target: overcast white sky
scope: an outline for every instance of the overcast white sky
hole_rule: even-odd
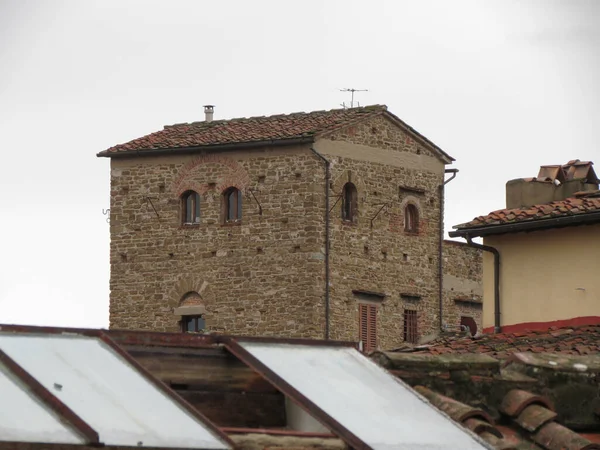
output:
[[[96,327],[108,326],[109,230],[102,210],[109,207],[109,161],[95,157],[96,152],[162,128],[164,124],[203,120],[202,104],[216,104],[215,119],[335,108],[350,98],[337,89],[351,87],[370,90],[356,95],[361,104],[387,104],[390,110],[455,157],[459,176],[447,186],[446,228],[504,206],[504,184],[509,179],[536,175],[540,164],[563,163],[572,158],[600,160],[597,126],[600,119],[600,1],[589,0],[317,1],[178,1],[78,0],[64,1],[0,0],[0,125],[2,173],[0,180],[0,323],[14,323]]]

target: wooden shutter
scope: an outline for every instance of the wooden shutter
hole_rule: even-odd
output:
[[[418,323],[417,318],[417,310],[404,309],[404,341],[412,343],[418,343],[418,331],[417,327]]]
[[[377,306],[375,305],[361,303],[359,306],[359,338],[363,345],[363,352],[369,352],[375,350],[377,347]]]

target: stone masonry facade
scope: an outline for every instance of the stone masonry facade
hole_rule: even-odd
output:
[[[443,244],[444,272],[443,284],[444,324],[447,331],[457,331],[461,323],[461,318],[473,318],[477,330],[470,330],[472,334],[482,332],[483,284],[483,254],[482,250],[469,246],[465,243],[457,241],[445,240]]]
[[[350,127],[332,135],[321,146],[318,140],[315,146],[332,162],[330,196],[334,202],[340,197],[345,182],[351,182],[358,188],[358,219],[350,224],[341,219],[339,204],[332,210],[331,225],[331,306],[333,339],[355,340],[358,335],[358,304],[370,298],[355,291],[383,294],[380,301],[376,296],[369,296],[377,306],[377,345],[381,348],[392,348],[403,342],[404,320],[405,310],[416,310],[418,335],[429,335],[439,328],[438,300],[439,296],[438,253],[440,228],[439,189],[444,173],[444,165],[435,161],[435,156],[409,135],[384,118],[378,118],[369,122]],[[419,233],[413,234],[404,231],[404,208],[409,201],[419,209]],[[410,161],[423,158],[433,161],[429,170],[411,167]],[[405,160],[395,160],[395,153],[410,156]]]
[[[111,159],[111,268],[110,327],[162,331],[178,331],[180,317],[174,313],[191,292],[202,303],[206,331],[245,335],[322,338],[325,334],[325,258],[326,227],[325,164],[315,151],[330,162],[329,192],[330,226],[329,266],[330,338],[356,341],[359,337],[359,303],[376,305],[377,348],[389,349],[404,343],[406,311],[416,311],[418,339],[439,332],[439,272],[440,206],[445,163],[427,142],[383,115],[376,115],[317,136],[313,141],[305,144],[256,146],[246,149],[200,149],[189,154],[129,155]],[[480,263],[472,250],[452,244],[444,246],[445,267],[458,273],[444,271],[444,276],[464,277],[480,283]],[[242,192],[242,219],[234,224],[223,221],[223,191],[233,186]],[[192,225],[182,225],[182,193],[196,191],[200,199],[200,222]],[[464,308],[473,313],[477,307],[459,304],[444,290],[444,322],[454,324]],[[342,218],[344,184],[351,182],[356,189],[356,214],[352,222]],[[418,231],[405,232],[405,210],[410,203],[418,210]]]
[[[111,282],[110,323],[112,328],[176,331],[178,318],[172,313],[187,293],[196,291],[203,299],[208,330],[228,333],[258,335],[286,335],[300,337],[317,337],[322,335],[323,287],[323,210],[322,169],[314,155],[304,148],[264,149],[245,154],[237,153],[150,158],[112,159],[111,194]],[[232,224],[222,223],[220,203],[222,189],[236,185],[243,193],[243,221]],[[200,196],[201,222],[197,225],[181,225],[180,193],[193,188]]]

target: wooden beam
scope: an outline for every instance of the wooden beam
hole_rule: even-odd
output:
[[[220,391],[250,392],[274,393],[278,391],[260,375],[251,369],[232,355],[220,349],[201,349],[125,346],[125,348],[134,359],[151,373],[162,381],[170,385],[177,390]]]

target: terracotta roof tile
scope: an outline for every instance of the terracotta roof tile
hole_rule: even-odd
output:
[[[553,410],[553,408],[549,402],[542,397],[523,390],[513,389],[504,396],[499,409],[503,413],[511,417],[519,416],[529,405],[539,405],[543,406],[549,410]]]
[[[584,437],[565,427],[555,422],[551,422],[542,426],[539,431],[532,436],[534,441],[549,450],[585,450],[600,449],[600,445],[593,443]]]
[[[163,130],[138,138],[126,143],[114,146],[98,154],[103,157],[115,153],[132,152],[157,149],[169,149],[240,143],[248,143],[309,137],[322,132],[333,130],[337,128],[371,116],[381,114],[388,109],[383,105],[374,105],[365,107],[324,111],[317,111],[306,113],[296,113],[256,117],[186,123],[165,126]]]
[[[553,327],[546,331],[535,331],[479,335],[474,337],[469,336],[464,333],[454,333],[445,335],[425,345],[400,349],[404,351],[434,354],[455,353],[459,354],[466,353],[481,353],[501,359],[507,359],[511,354],[523,351],[528,351],[534,353],[558,353],[578,355],[592,355],[600,352],[600,325],[587,325],[572,327],[558,328]]]
[[[560,450],[585,450],[600,449],[597,443],[554,421],[557,417],[556,413],[547,408],[549,401],[544,398],[526,391],[514,390],[509,392],[505,397],[500,408],[509,416],[503,421],[503,425],[496,425],[486,412],[452,399],[423,386],[414,386],[415,390],[426,398],[431,404],[450,416],[454,420],[472,431],[495,448],[501,450],[513,449],[518,450],[533,449]],[[516,406],[507,409],[506,405],[512,403]]]
[[[161,150],[192,149],[213,146],[278,142],[297,139],[311,141],[315,138],[356,123],[362,120],[379,115],[386,117],[403,129],[411,133],[431,148],[446,163],[455,160],[432,142],[389,111],[385,105],[371,105],[371,106],[323,111],[304,112],[267,116],[175,124],[153,133],[113,147],[99,153],[98,156],[110,157],[125,153],[141,154],[145,151]]]
[[[529,207],[513,209],[505,209],[494,211],[484,216],[479,216],[469,222],[457,225],[452,228],[460,230],[485,226],[501,225],[554,218],[558,217],[600,212],[600,196],[597,192],[587,192],[588,196],[580,198],[574,197],[545,204],[536,205]]]
[[[535,432],[538,428],[552,420],[553,420],[558,416],[555,412],[542,406],[536,404],[532,404],[523,409],[523,411],[513,420],[523,428],[530,432]]]
[[[415,386],[414,389],[420,394],[424,396],[427,400],[454,420],[463,424],[468,419],[475,419],[482,420],[493,425],[493,421],[487,413],[480,409],[475,408],[457,401],[453,399],[440,394],[422,386]]]

